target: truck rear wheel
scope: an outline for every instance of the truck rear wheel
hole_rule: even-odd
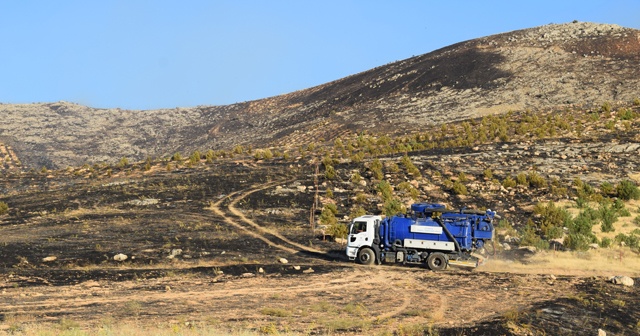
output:
[[[358,263],[365,265],[372,265],[375,261],[375,254],[373,250],[367,247],[361,249],[358,253],[357,259]]]
[[[447,266],[447,258],[444,254],[439,252],[435,252],[430,254],[427,259],[427,264],[430,269],[435,271],[439,271],[444,270]]]

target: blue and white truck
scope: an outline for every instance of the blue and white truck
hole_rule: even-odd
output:
[[[418,203],[412,205],[408,214],[382,218],[382,216],[367,215],[356,218],[349,224],[346,251],[348,258],[366,265],[387,263],[422,264],[433,270],[443,270],[449,265],[469,267],[477,267],[480,259],[475,252],[484,250],[485,244],[491,241],[494,237],[493,219],[498,217],[495,211],[463,210],[447,210],[445,206],[438,204]]]

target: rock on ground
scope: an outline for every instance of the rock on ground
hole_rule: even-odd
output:
[[[614,284],[618,284],[626,286],[634,286],[634,280],[631,278],[627,276],[615,276],[610,279],[610,281]]]

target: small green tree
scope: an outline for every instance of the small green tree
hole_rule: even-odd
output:
[[[405,181],[405,182],[400,183],[398,186],[398,190],[400,190],[404,192],[410,196],[414,201],[418,199],[419,195],[419,191],[410,183]]]
[[[370,168],[372,172],[375,179],[380,180],[384,178],[384,175],[382,169],[382,164],[379,159],[375,158],[371,163]]]
[[[512,188],[516,186],[517,184],[517,183],[511,176],[507,176],[502,182],[502,186],[505,188]]]
[[[393,192],[390,184],[386,180],[382,180],[377,186],[377,189],[380,193],[382,197],[383,202],[387,202],[393,198]]]
[[[335,178],[336,176],[336,172],[334,167],[332,166],[325,166],[325,175],[324,173],[325,178],[330,180]]]
[[[605,196],[606,196],[610,195],[614,193],[614,187],[610,182],[604,181],[606,182],[602,182],[600,186],[601,193]]]
[[[519,173],[516,177],[516,181],[517,185],[528,186],[527,175],[524,173]]]
[[[534,171],[532,171],[528,174],[527,179],[529,185],[535,188],[542,188],[547,186],[547,183],[545,179],[537,173]]]
[[[408,173],[412,175],[414,178],[418,178],[422,176],[419,170],[413,163],[409,157],[410,156],[405,155],[402,159],[402,162],[405,167],[406,168]]]
[[[393,216],[401,213],[405,213],[406,209],[399,199],[393,198],[384,203],[384,207],[383,212],[386,216]]]
[[[487,179],[491,180],[493,177],[493,173],[491,169],[489,168],[488,168],[483,171],[484,178],[485,177]]]
[[[459,181],[455,181],[452,188],[453,192],[457,195],[467,195],[468,193],[468,191],[465,185]]]
[[[353,219],[364,215],[366,214],[366,212],[364,208],[360,206],[355,206],[351,211],[349,215],[349,218]]]
[[[351,178],[351,182],[355,184],[359,184],[362,180],[362,177],[359,172],[356,171],[356,172],[352,174]]]
[[[322,211],[320,217],[319,216],[320,223],[328,226],[337,223],[337,220],[335,216],[337,213],[337,209],[335,205],[330,203],[324,206]]]
[[[616,190],[617,196],[623,200],[632,200],[630,199],[636,200],[640,199],[640,190],[633,181],[628,180],[624,180],[617,183]]]
[[[0,215],[3,215],[7,213],[9,209],[8,204],[2,201],[0,201]]]
[[[534,213],[535,213],[541,216],[541,222],[539,227],[542,233],[546,238],[551,239],[560,237],[562,234],[562,226],[568,226],[571,219],[570,215],[567,210],[556,206],[554,202],[550,201],[547,203],[538,203],[534,208]]]
[[[128,159],[126,157],[122,157],[119,162],[117,166],[120,168],[122,168],[126,167],[129,163],[128,164]]]
[[[602,232],[614,232],[615,230],[613,224],[617,219],[617,214],[616,210],[612,207],[608,206],[607,204],[603,203],[598,210],[599,216],[602,223],[601,228]]]

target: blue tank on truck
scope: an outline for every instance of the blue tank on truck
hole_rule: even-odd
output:
[[[400,263],[424,264],[429,268],[435,270],[443,270],[449,265],[476,267],[480,259],[477,252],[484,250],[485,244],[494,238],[493,219],[497,217],[496,212],[489,210],[484,211],[463,209],[459,210],[448,210],[441,204],[418,203],[412,205],[408,214],[386,217],[366,215],[357,218],[349,225],[346,253],[349,258],[363,264]]]

